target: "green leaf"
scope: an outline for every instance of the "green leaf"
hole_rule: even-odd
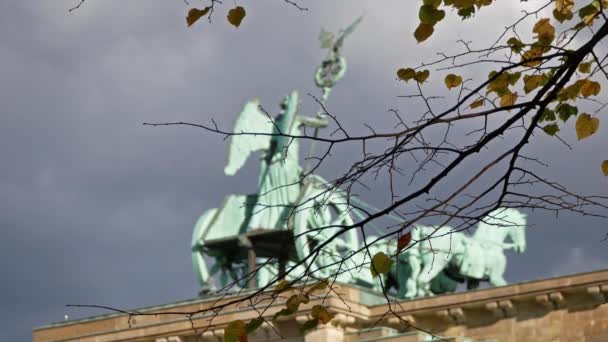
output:
[[[588,16],[593,15],[598,12],[597,8],[592,4],[590,4],[588,5],[583,7],[578,11],[580,19]]]
[[[565,122],[572,116],[576,116],[578,113],[578,108],[574,106],[569,105],[568,103],[563,102],[559,104],[558,105],[555,110],[557,113],[559,118],[564,122]]]
[[[515,85],[520,78],[521,76],[521,72],[517,72],[513,73],[505,73],[506,76],[507,74],[507,78],[510,85]]]
[[[334,34],[323,29],[322,28],[319,37],[320,45],[322,49],[326,49],[332,47],[335,39]]]
[[[381,274],[384,274],[389,272],[394,261],[386,255],[386,254],[382,252],[378,252],[373,256],[371,266],[370,264],[370,268],[373,278]]]
[[[539,122],[554,121],[556,120],[556,116],[554,111],[547,108],[546,108],[541,115],[539,119]]]
[[[507,45],[510,46],[511,50],[516,53],[521,53],[525,45],[524,43],[523,43],[518,39],[514,37],[513,37],[508,40],[507,41]]]
[[[553,136],[560,130],[558,125],[556,123],[552,123],[543,127],[543,131],[548,134],[548,135]]]
[[[465,8],[463,8],[459,9],[457,13],[463,20],[471,18],[475,12],[475,7],[473,6]]]
[[[423,0],[423,4],[425,5],[429,5],[434,7],[435,8],[436,8],[441,4],[442,0]]]

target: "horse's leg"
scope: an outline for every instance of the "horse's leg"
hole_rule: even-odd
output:
[[[202,249],[204,245],[204,237],[208,230],[211,219],[215,216],[217,209],[213,208],[204,212],[197,221],[194,228],[191,245],[193,268],[201,288],[201,293],[207,293],[215,290],[214,284],[203,255]]]
[[[418,290],[418,294],[421,296],[434,295],[430,289],[431,281],[445,268],[449,261],[450,260],[446,257],[446,253],[438,253],[434,256],[434,260],[423,260],[423,267],[418,277],[417,284]],[[432,255],[426,259],[432,258]]]
[[[492,286],[503,286],[507,284],[503,276],[506,269],[506,258],[503,251],[496,255],[492,258],[495,259],[493,265],[495,266],[491,270],[489,277],[489,281]]]
[[[408,254],[408,263],[410,270],[409,277],[405,281],[405,291],[404,298],[413,298],[416,296],[418,288],[417,285],[417,281],[421,271],[422,265],[420,256],[413,253]]]

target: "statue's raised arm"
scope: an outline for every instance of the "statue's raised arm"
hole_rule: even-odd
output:
[[[255,99],[246,103],[243,109],[236,120],[231,139],[228,156],[228,160],[224,170],[226,175],[233,175],[243,166],[250,154],[256,151],[270,149],[271,136],[274,126],[270,118],[259,109],[259,99]]]

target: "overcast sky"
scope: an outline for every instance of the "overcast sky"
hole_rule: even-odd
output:
[[[257,96],[267,109],[277,112],[279,99],[293,89],[318,95],[311,77],[323,55],[316,39],[321,26],[333,31],[346,25],[363,13],[366,19],[346,43],[345,52],[350,70],[333,94],[327,107],[355,130],[364,130],[363,123],[372,122],[384,128],[393,124],[388,108],[403,108],[409,104],[396,97],[405,91],[393,78],[397,68],[416,64],[441,49],[449,49],[458,38],[481,39],[494,36],[502,26],[495,23],[519,12],[520,1],[507,2],[462,25],[442,23],[429,43],[418,47],[410,34],[417,24],[416,12],[407,1],[383,1],[321,0],[301,2],[311,9],[304,13],[281,1],[244,2],[249,14],[237,31],[224,21],[227,6],[219,9],[212,25],[204,20],[187,30],[184,19],[187,8],[182,1],[115,1],[87,0],[82,8],[68,15],[67,9],[77,1],[0,1],[0,232],[0,341],[30,340],[32,327],[63,320],[65,313],[74,318],[106,312],[66,308],[66,304],[97,304],[131,309],[196,297],[197,285],[191,266],[189,246],[193,224],[204,210],[218,205],[226,193],[247,193],[255,191],[258,164],[249,163],[238,177],[223,176],[226,144],[221,137],[192,128],[154,128],[142,126],[142,122],[179,120],[208,123],[211,118],[228,128],[246,101]],[[509,283],[606,268],[608,244],[600,241],[608,231],[606,221],[567,215],[559,218],[537,212],[529,213],[528,252],[523,255],[511,255],[506,277]],[[552,165],[546,172],[572,189],[607,194],[608,182],[599,171],[599,161],[606,158],[608,120],[603,120],[599,135],[577,143],[570,132],[563,136],[574,144],[571,152],[553,140],[540,138],[529,152],[542,155]],[[305,95],[303,108],[314,109],[313,100]],[[330,169],[323,175],[331,179]]]

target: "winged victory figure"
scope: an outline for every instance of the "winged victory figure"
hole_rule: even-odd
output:
[[[236,120],[228,156],[228,161],[224,171],[228,175],[235,175],[252,153],[261,150],[263,151],[258,182],[258,195],[249,224],[250,230],[261,229],[285,229],[290,209],[299,194],[302,169],[299,163],[299,153],[298,140],[290,137],[301,136],[303,127],[319,128],[327,126],[327,119],[319,117],[309,117],[298,115],[299,103],[299,96],[296,90],[285,97],[281,105],[281,112],[276,118],[272,118],[261,110],[257,99],[248,102]]]

